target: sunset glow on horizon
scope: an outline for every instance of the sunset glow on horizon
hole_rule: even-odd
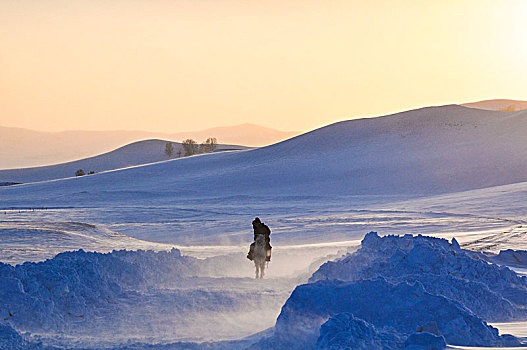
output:
[[[246,123],[253,123],[283,130],[306,131],[341,120],[388,114],[419,107],[500,98],[527,100],[527,0],[369,1],[228,1],[154,0],[150,1],[8,0],[0,3],[0,126],[20,127],[43,131],[80,130],[139,130],[175,132]]]

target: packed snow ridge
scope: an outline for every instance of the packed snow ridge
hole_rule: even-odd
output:
[[[500,321],[523,320],[527,319],[527,279],[519,276],[508,268],[488,263],[483,255],[461,249],[455,238],[451,243],[443,239],[412,235],[379,237],[374,231],[365,236],[360,249],[337,260],[325,263],[313,274],[308,283],[297,287],[285,304],[277,320],[273,335],[260,341],[257,345],[260,349],[282,348],[299,349],[397,349],[401,348],[414,349],[444,348],[446,344],[470,346],[512,346],[520,344],[517,339],[509,335],[499,336],[498,330],[488,325],[487,321]]]

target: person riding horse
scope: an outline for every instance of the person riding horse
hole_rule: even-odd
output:
[[[250,249],[247,258],[252,261],[254,252],[255,244],[258,235],[263,235],[265,238],[266,248],[267,254],[266,261],[271,261],[271,250],[272,248],[270,244],[270,237],[271,231],[268,226],[263,223],[257,216],[252,222],[254,233],[254,242],[250,245]]]

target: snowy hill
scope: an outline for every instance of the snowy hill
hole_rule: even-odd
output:
[[[216,137],[221,144],[238,144],[250,146],[264,146],[284,140],[298,134],[298,132],[286,132],[251,124],[233,126],[221,127],[197,131],[173,133],[134,131],[75,131],[53,132],[42,132],[19,128],[5,127],[0,127],[0,169],[12,169],[16,168],[40,166],[67,162],[104,153],[132,142],[155,138],[181,142],[190,137],[200,142],[210,137]]]
[[[524,136],[527,132],[527,112],[505,113],[450,105],[414,110],[383,117],[340,122],[271,146],[247,151],[203,155],[54,182],[11,186],[0,190],[5,206],[39,203],[43,205],[71,205],[80,201],[88,201],[92,204],[143,201],[146,197],[151,201],[171,201],[175,198],[244,195],[276,196],[299,195],[426,195],[461,191],[527,181],[527,140]]]
[[[504,99],[494,99],[492,100],[487,100],[469,103],[462,104],[462,106],[487,110],[502,111],[512,112],[524,110],[527,110],[527,101],[512,100]]]
[[[180,143],[173,143],[174,153],[173,157],[168,157],[165,153],[166,140],[154,140],[145,140],[132,143],[107,153],[97,156],[66,163],[47,166],[29,168],[6,170],[0,170],[0,182],[8,182],[23,183],[73,177],[78,169],[82,169],[87,173],[91,171],[99,172],[173,159],[176,155],[178,151],[184,152]],[[247,149],[247,147],[231,145],[218,145],[218,150],[240,150]]]

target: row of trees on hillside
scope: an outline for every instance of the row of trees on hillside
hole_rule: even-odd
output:
[[[217,138],[209,138],[205,141],[198,145],[198,143],[194,140],[189,138],[182,142],[183,155],[185,157],[198,154],[211,152],[217,149]],[[174,147],[171,142],[167,142],[165,146],[165,153],[168,157],[172,157],[174,154]],[[177,156],[181,158],[182,152],[181,150],[177,152]]]

